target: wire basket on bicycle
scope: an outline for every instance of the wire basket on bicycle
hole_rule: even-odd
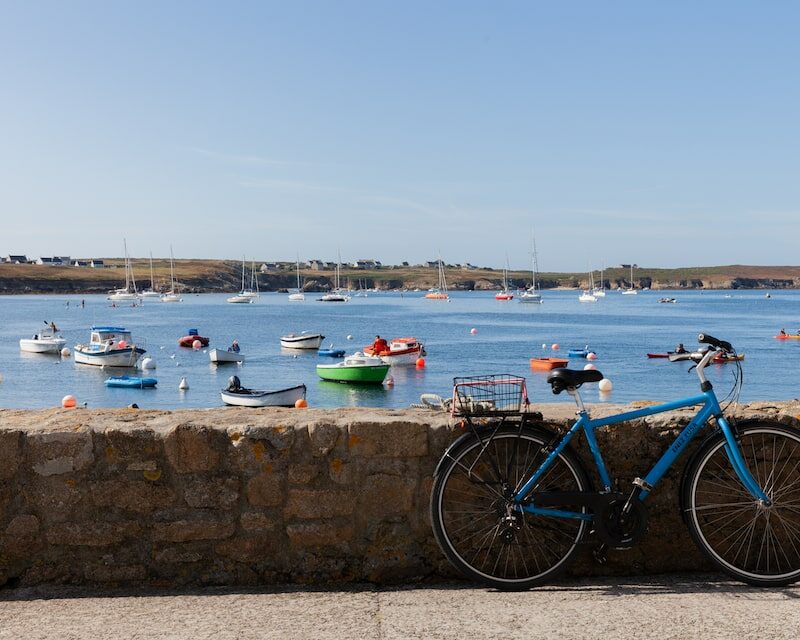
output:
[[[464,377],[456,377],[453,381],[453,392],[452,411],[453,415],[466,415],[471,416],[519,413],[529,405],[527,394],[525,378],[508,374],[495,374],[491,375]]]

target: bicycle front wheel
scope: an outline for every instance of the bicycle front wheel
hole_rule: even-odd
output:
[[[434,480],[431,499],[431,518],[435,538],[452,564],[468,577],[503,590],[527,589],[552,579],[567,566],[588,526],[586,520],[542,516],[523,513],[514,508],[511,498],[545,459],[544,447],[553,437],[533,429],[503,428],[489,440],[468,435],[453,448],[442,462]],[[534,491],[589,491],[589,482],[581,464],[570,450],[565,449],[553,462]]]
[[[744,424],[737,429],[741,444],[741,452],[750,472],[772,502],[770,506],[761,505],[745,488],[737,476],[726,454],[726,441],[722,433],[710,440],[698,453],[684,485],[684,500],[690,533],[702,551],[722,570],[737,579],[758,586],[778,586],[792,583],[800,578],[800,431],[775,423],[757,422]]]

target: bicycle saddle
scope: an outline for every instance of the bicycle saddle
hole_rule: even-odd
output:
[[[547,382],[551,385],[554,394],[558,394],[569,388],[576,388],[587,382],[598,382],[604,378],[603,374],[598,370],[573,370],[565,368],[556,368],[551,371],[547,378]]]

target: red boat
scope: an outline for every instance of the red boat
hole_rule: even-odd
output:
[[[426,354],[423,344],[413,337],[407,337],[403,338],[394,338],[389,341],[389,349],[375,354],[372,346],[365,346],[363,352],[367,355],[380,357],[383,362],[387,364],[415,364],[418,358]]]
[[[495,295],[495,299],[501,301],[509,301],[513,299],[513,294],[505,292],[500,292]]]

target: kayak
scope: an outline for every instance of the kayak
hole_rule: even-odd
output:
[[[773,336],[775,339],[782,340],[794,339],[795,340],[800,340],[800,334],[780,334]]]
[[[720,354],[714,357],[711,362],[715,364],[719,364],[729,362],[740,361],[744,360],[745,355],[743,353],[739,354],[720,353]]]
[[[105,380],[105,385],[109,387],[130,388],[150,388],[155,387],[158,379],[146,377],[126,376],[118,376],[116,377],[111,377]]]
[[[669,357],[669,353],[646,353],[647,357],[652,359],[657,358],[667,358]]]

